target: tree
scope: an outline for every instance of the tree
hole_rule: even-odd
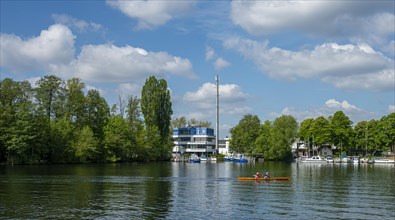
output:
[[[49,162],[56,163],[62,163],[71,162],[75,156],[72,146],[75,139],[76,132],[75,131],[75,126],[70,122],[66,116],[62,118],[55,120],[51,121],[50,136],[50,140],[47,144],[49,149],[48,158]]]
[[[249,114],[243,117],[236,126],[231,129],[230,132],[232,136],[230,140],[230,150],[240,153],[251,153],[253,152],[254,144],[256,140],[259,135],[260,123],[258,116]]]
[[[299,138],[302,140],[309,141],[309,140],[313,135],[312,129],[314,120],[313,118],[310,118],[306,119],[301,123],[299,131]]]
[[[66,105],[67,111],[67,115],[72,122],[76,124],[77,127],[81,128],[84,126],[85,112],[85,97],[83,91],[85,84],[78,78],[72,78],[67,81],[67,92],[66,96],[67,100]]]
[[[127,118],[128,123],[132,133],[137,133],[141,128],[142,130],[143,122],[141,116],[140,99],[136,96],[132,97],[132,95],[128,100],[126,108]]]
[[[184,116],[180,116],[182,117],[176,118],[173,120],[172,119],[171,126],[173,128],[187,127],[187,121],[185,117]]]
[[[0,158],[5,154],[9,163],[27,163],[33,161],[34,153],[34,144],[37,137],[37,130],[35,129],[34,110],[34,106],[31,100],[33,90],[27,81],[17,82],[7,78],[1,82],[0,105]]]
[[[254,152],[252,153],[257,154],[269,155],[269,153],[271,142],[272,125],[270,121],[265,121],[260,127],[259,131],[259,135],[255,142]]]
[[[332,136],[333,144],[336,145],[342,144],[342,146],[345,146],[345,149],[350,148],[351,143],[351,139],[353,135],[352,121],[341,111],[336,111],[333,116],[329,118]]]
[[[298,124],[294,117],[289,115],[283,115],[283,116],[276,118],[274,122],[273,121],[273,126],[271,136],[271,144],[269,148],[269,152],[268,159],[277,160],[283,160],[291,157],[291,146],[295,139],[297,132]],[[266,159],[266,153],[265,156]]]
[[[331,143],[332,137],[332,130],[330,126],[330,122],[325,118],[323,116],[319,116],[321,117],[316,118],[312,124],[312,129],[313,139],[314,145],[318,146]]]
[[[366,121],[359,121],[354,128],[354,135],[353,142],[355,146],[355,149],[363,150],[365,152],[365,156],[367,156],[367,153],[371,151],[373,149],[369,148],[368,150],[368,135],[369,123]]]
[[[87,124],[91,128],[94,133],[95,137],[99,139],[99,141],[103,139],[104,136],[103,129],[109,118],[110,114],[110,109],[107,103],[104,98],[100,96],[100,94],[98,90],[89,90],[86,96],[86,115],[85,124]]]
[[[382,146],[384,147],[383,151],[388,151],[395,152],[395,113],[391,113],[390,115],[384,116],[380,119],[380,125],[382,133],[380,131],[381,137],[379,137],[381,140]]]
[[[126,122],[124,118],[119,115],[115,115],[110,117],[109,121],[104,128],[104,142],[103,140],[105,159],[106,161],[115,162],[122,160],[128,160],[133,153],[131,146],[132,146],[130,136],[130,131]]]
[[[47,75],[37,81],[36,95],[35,99],[38,101],[39,109],[48,117],[48,121],[52,118],[61,118],[64,114],[64,108],[65,92],[64,81],[58,77],[53,75]]]
[[[95,138],[92,130],[87,126],[85,126],[80,130],[77,129],[75,136],[75,139],[73,143],[72,148],[76,158],[81,162],[85,162],[89,160],[95,160],[98,152],[97,148],[98,142],[96,138]]]
[[[170,132],[170,125],[172,112],[172,104],[170,98],[170,92],[167,88],[167,82],[163,79],[157,80],[153,75],[146,80],[142,90],[141,101],[141,109],[144,116],[145,123],[148,134],[156,136],[157,131],[160,138],[160,144],[152,147],[159,151],[160,159],[164,159],[170,156],[171,148],[172,146]]]

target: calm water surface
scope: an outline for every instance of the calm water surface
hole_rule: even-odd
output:
[[[233,218],[266,219],[308,219],[312,218],[331,219],[395,219],[395,165],[375,165],[305,164],[272,162],[241,164],[227,163],[202,163],[200,164],[163,162],[165,163],[138,163],[87,165],[18,166],[0,167],[0,219],[170,219],[229,219]],[[273,176],[291,176],[291,182],[240,182],[235,179],[239,176],[252,176],[256,171],[263,172],[269,170]]]

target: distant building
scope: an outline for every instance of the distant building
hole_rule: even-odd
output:
[[[229,144],[229,140],[231,140],[227,137],[223,139],[220,139],[219,141],[219,145],[218,143],[219,152],[217,153],[221,154],[226,155],[230,154]]]
[[[213,154],[216,152],[215,145],[215,140],[214,129],[210,128],[202,127],[185,127],[181,128],[173,128],[173,134],[174,146],[172,152],[174,157],[183,155],[184,153],[191,154],[195,154],[199,156],[204,155],[208,156]]]

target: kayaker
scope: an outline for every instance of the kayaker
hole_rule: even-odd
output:
[[[260,175],[258,171],[255,176],[255,178],[259,179],[260,177]]]
[[[266,178],[264,179],[269,178],[270,178],[270,176],[269,172],[266,172],[263,178]]]

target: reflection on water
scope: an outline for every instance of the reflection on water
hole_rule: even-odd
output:
[[[10,167],[0,167],[0,217],[5,218],[22,218],[79,219],[83,218],[160,219],[182,219],[186,218],[201,219],[247,218],[260,219],[264,218],[287,219],[291,217],[295,219],[323,218],[328,219],[395,219],[395,165],[381,166],[365,164],[356,165],[332,164],[305,164],[272,162],[240,164],[230,163],[166,163],[138,163],[91,165],[16,166]],[[251,176],[257,172],[270,171],[272,176],[291,176],[291,181],[287,182],[237,182],[236,176]]]

